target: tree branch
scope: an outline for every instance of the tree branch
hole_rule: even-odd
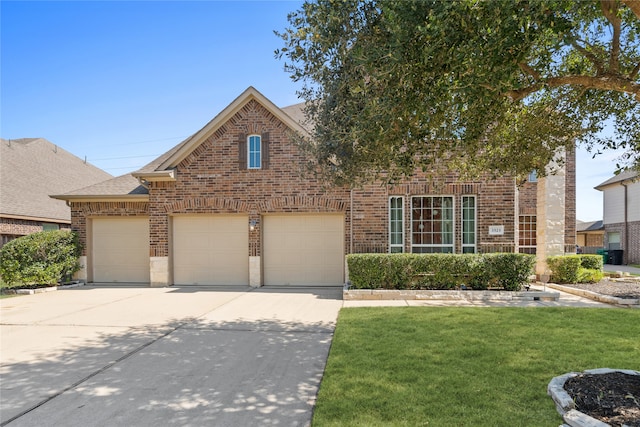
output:
[[[622,3],[626,5],[636,16],[639,20],[640,18],[640,0],[622,0]]]
[[[629,79],[634,81],[640,71],[640,61],[634,68],[630,74],[629,75]]]
[[[589,89],[596,89],[627,93],[635,97],[636,100],[640,101],[640,84],[634,82],[628,79],[617,76],[598,76],[594,77],[590,76],[574,75],[568,76],[552,77],[528,87],[510,91],[505,94],[515,101],[520,101],[529,95],[538,91],[544,87],[579,86]]]
[[[615,0],[601,0],[601,8],[604,16],[611,24],[613,28],[612,42],[611,46],[609,62],[609,72],[613,74],[618,73],[619,69],[620,40],[621,24],[621,19],[618,15],[618,2]]]
[[[596,74],[600,75],[604,74],[604,64],[595,54],[579,44],[575,38],[570,38],[569,42],[574,48],[592,62],[596,68]]]
[[[526,63],[518,63],[519,68],[524,72],[527,74],[531,75],[535,80],[540,80],[541,77],[539,72],[538,72]]]

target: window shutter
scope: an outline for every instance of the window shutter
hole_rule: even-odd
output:
[[[270,148],[269,132],[266,132],[261,135],[261,155],[262,169],[269,169],[270,152],[269,148]]]
[[[247,135],[243,133],[239,135],[238,144],[238,150],[239,154],[238,158],[239,164],[239,169],[242,170],[247,169]]]

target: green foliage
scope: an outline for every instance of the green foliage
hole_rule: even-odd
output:
[[[600,310],[559,307],[511,308],[422,307],[382,308],[344,308],[340,313],[313,416],[313,426],[555,426],[563,423],[546,391],[551,378],[567,373],[606,366],[640,370],[640,310]]]
[[[579,255],[566,255],[564,256],[557,256],[549,257],[547,260],[548,265],[552,272],[551,279],[554,282],[562,284],[565,283],[578,283],[578,270],[581,266],[581,261]]]
[[[66,277],[71,275],[80,269],[78,258],[82,253],[77,234],[72,232],[59,230],[60,231],[46,231],[32,234],[11,241],[3,246],[0,252],[0,274],[4,282],[10,287],[38,284],[55,284]]]
[[[315,126],[311,136],[299,136],[299,142],[309,156],[308,168],[336,183],[357,183],[380,179],[391,182],[414,173],[417,168],[433,173],[444,161],[450,169],[473,175],[485,172],[523,176],[535,168],[541,175],[560,147],[572,147],[577,139],[593,150],[624,148],[627,164],[640,166],[640,86],[637,65],[640,61],[640,17],[622,2],[577,2],[573,0],[530,1],[398,0],[307,0],[299,11],[289,14],[289,27],[278,33],[284,44],[275,55],[286,60],[285,66],[293,80],[304,83],[300,94],[306,101],[306,115]],[[611,123],[615,132],[601,133],[605,123]]]
[[[355,289],[453,289],[462,285],[475,289],[486,289],[490,287],[501,287],[507,290],[519,290],[531,274],[535,260],[531,255],[505,253],[501,254],[351,254],[347,256],[350,282]]]
[[[604,276],[602,269],[589,269],[581,267],[578,270],[578,283],[596,283],[600,281]]]
[[[551,280],[559,284],[582,283],[595,283],[600,281],[603,277],[603,263],[602,256],[598,255],[591,255],[586,254],[582,255],[569,255],[549,257],[547,260],[548,265],[552,272]]]
[[[592,269],[602,271],[603,269],[603,259],[601,255],[585,254],[579,255],[581,262],[581,267],[588,269]]]

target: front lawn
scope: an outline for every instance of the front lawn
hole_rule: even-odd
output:
[[[562,421],[546,391],[548,383],[553,377],[569,372],[604,367],[640,370],[640,310],[626,309],[538,308],[505,308],[414,307],[410,308],[350,308],[341,310],[313,419],[314,427],[329,426],[558,426]]]

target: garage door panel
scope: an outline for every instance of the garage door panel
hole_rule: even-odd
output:
[[[241,285],[246,286],[248,282],[248,216],[243,215],[198,215],[200,216],[177,217],[173,218],[173,249],[174,283],[182,285],[196,284],[201,285]]]
[[[92,252],[93,282],[124,283],[149,283],[149,223],[148,218],[137,218],[96,218],[92,220]]]
[[[264,216],[264,248],[263,252],[265,285],[306,285],[317,286],[342,284],[344,280],[344,217],[340,215],[282,215]]]

